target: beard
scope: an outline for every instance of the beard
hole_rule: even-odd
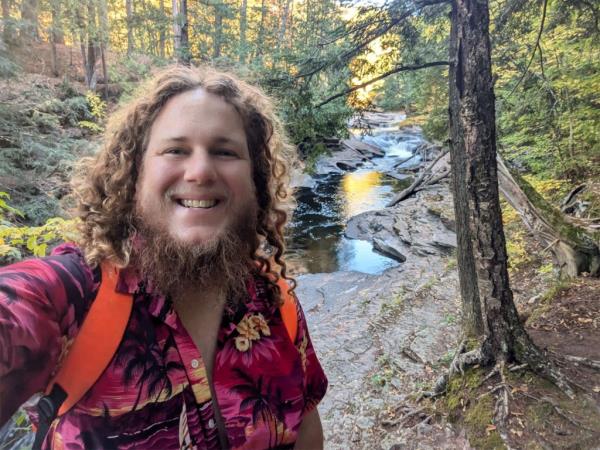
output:
[[[131,264],[148,283],[150,288],[176,301],[183,293],[192,289],[196,292],[204,292],[215,288],[226,295],[227,303],[234,303],[247,296],[246,283],[254,265],[252,261],[259,242],[256,231],[256,219],[255,206],[242,210],[229,227],[214,238],[200,243],[191,243],[183,242],[170,235],[165,226],[149,217],[141,209],[136,208],[134,222],[137,232],[132,251]]]

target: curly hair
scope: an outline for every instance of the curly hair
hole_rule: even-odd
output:
[[[138,96],[111,116],[105,134],[104,145],[95,157],[82,159],[73,178],[73,193],[76,204],[76,216],[80,218],[80,244],[90,265],[95,266],[106,259],[122,267],[129,265],[132,248],[132,240],[135,233],[134,218],[136,186],[144,153],[148,143],[151,127],[161,110],[171,98],[182,93],[200,88],[221,98],[236,109],[243,121],[252,163],[252,171],[257,199],[257,238],[252,257],[273,288],[279,293],[276,281],[281,277],[291,281],[293,291],[295,280],[286,275],[286,264],[283,258],[284,247],[283,228],[287,219],[285,204],[290,198],[289,183],[289,168],[296,158],[295,149],[289,142],[282,125],[275,112],[273,103],[260,89],[245,82],[232,75],[209,68],[194,68],[175,66],[163,70],[141,89]]]

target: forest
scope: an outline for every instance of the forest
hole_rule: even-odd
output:
[[[108,116],[131,98],[150,75],[171,64],[207,65],[234,73],[261,88],[274,99],[282,122],[301,159],[294,172],[297,208],[290,218],[288,241],[289,258],[316,349],[330,379],[329,392],[321,408],[326,448],[596,448],[600,433],[600,7],[594,0],[200,0],[2,0],[0,57],[0,265],[47,255],[56,244],[74,239],[77,224],[69,216],[69,183],[75,162],[99,148]],[[0,433],[0,449],[26,447],[26,418],[20,411]],[[331,189],[336,223],[317,222],[320,189]],[[360,271],[348,261],[370,257],[382,259],[382,269]],[[368,242],[368,253],[358,254],[357,241]],[[368,199],[355,209],[352,198]],[[332,333],[336,317],[345,321]],[[372,201],[374,189],[384,193]]]

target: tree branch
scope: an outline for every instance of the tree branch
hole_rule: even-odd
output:
[[[544,26],[546,16],[547,4],[547,0],[544,0],[542,15],[540,26],[534,47],[529,61],[526,68],[521,77],[508,95],[506,99],[510,98],[520,84],[525,78],[534,59],[536,51],[540,45],[540,41]]]
[[[393,74],[404,71],[412,71],[435,66],[445,66],[449,65],[449,61],[436,61],[432,62],[403,66],[398,66],[391,70],[385,73],[358,85],[353,86],[343,91],[328,98],[316,106],[317,109],[335,99],[346,95],[383,79]]]
[[[439,4],[450,3],[451,0],[425,0],[416,3],[415,7],[407,10],[399,16],[391,19],[390,23],[379,29],[374,30],[373,34],[369,36],[350,50],[342,54],[337,57],[323,62],[316,67],[306,72],[302,72],[295,76],[296,79],[309,77],[336,63],[343,61],[348,61],[374,40],[385,34],[404,20],[410,17],[423,8]]]

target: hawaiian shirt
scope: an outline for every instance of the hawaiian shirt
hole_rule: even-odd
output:
[[[117,291],[133,294],[133,309],[123,338],[110,364],[86,395],[68,412],[54,421],[43,445],[45,449],[218,449],[220,445],[212,397],[202,357],[168,299],[150,290],[144,280],[125,269],[120,271]],[[303,417],[315,407],[325,394],[327,381],[311,343],[302,309],[298,303],[298,334],[293,343],[277,308],[268,301],[268,290],[262,278],[256,277],[248,283],[248,298],[235,310],[224,314],[218,336],[213,373],[215,400],[222,415],[229,446],[233,449],[293,448]],[[26,260],[0,269],[0,424],[5,422],[15,410],[35,392],[43,391],[77,333],[99,288],[102,271],[90,269],[77,247],[67,244],[57,248],[50,257]]]

